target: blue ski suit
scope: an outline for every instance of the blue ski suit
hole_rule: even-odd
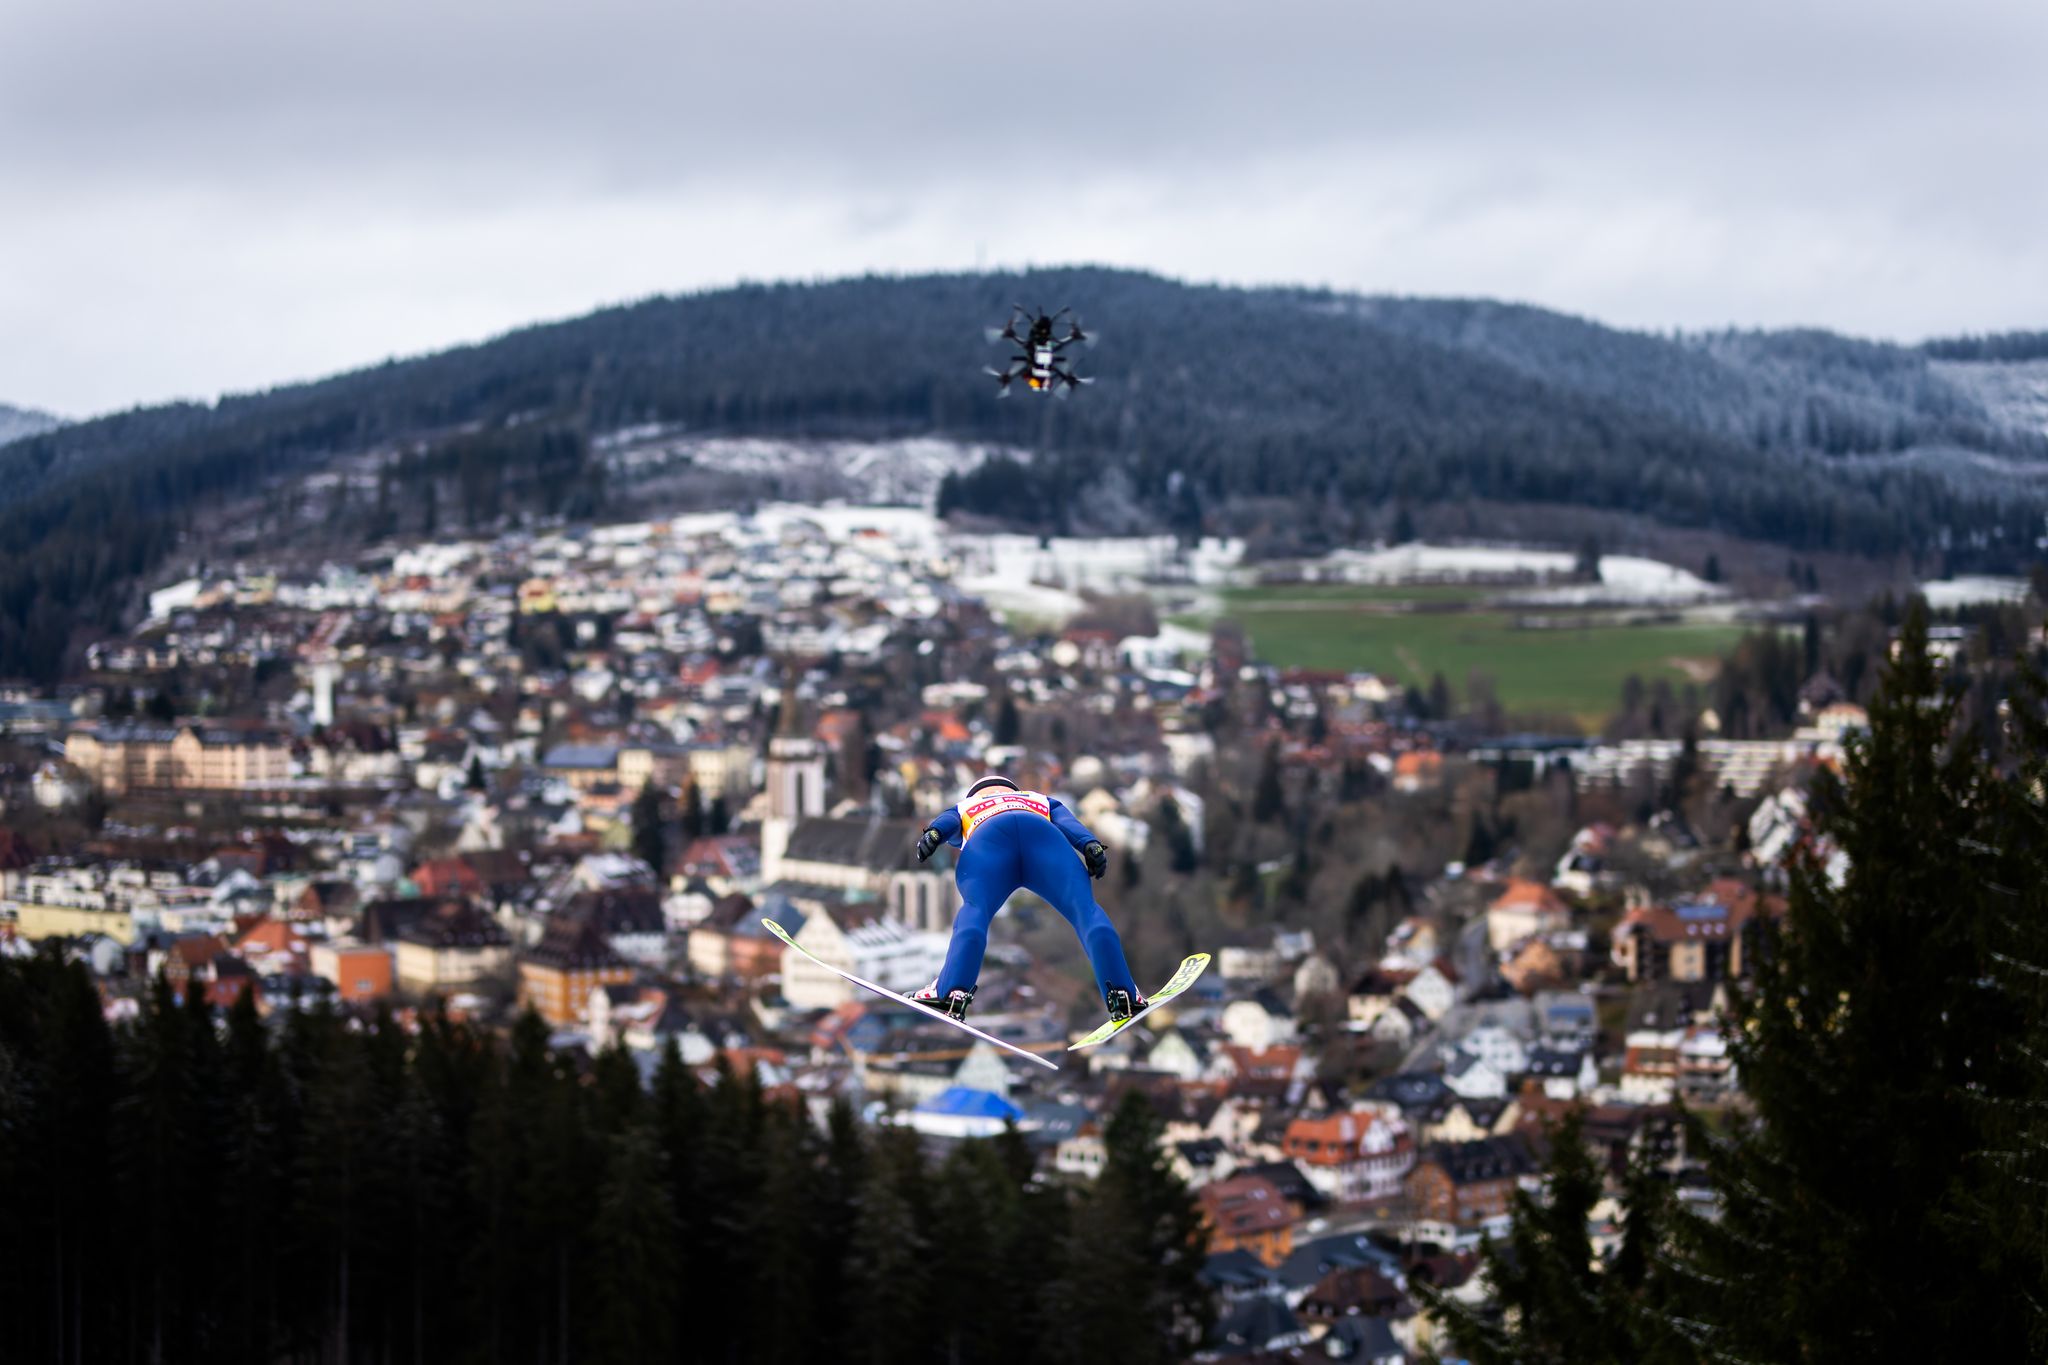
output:
[[[1093,896],[1089,876],[1078,852],[1095,838],[1064,804],[1037,792],[988,791],[936,816],[928,826],[960,852],[954,871],[963,903],[957,914],[945,963],[936,982],[942,1000],[951,990],[975,988],[993,918],[1016,889],[1028,889],[1052,904],[1076,930],[1102,989],[1124,989],[1138,996],[1117,932]]]

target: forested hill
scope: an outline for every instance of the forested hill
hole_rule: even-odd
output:
[[[552,472],[532,482],[580,513],[594,502],[560,452],[607,430],[658,420],[716,433],[854,435],[926,432],[1009,443],[1036,452],[1038,472],[1021,499],[1015,469],[997,465],[947,488],[948,505],[1042,525],[1083,522],[1090,495],[1126,494],[1166,525],[1230,529],[1293,502],[1318,536],[1366,536],[1386,529],[1396,508],[1472,497],[1617,509],[1803,548],[1885,553],[1941,547],[1988,567],[2027,555],[2048,498],[2027,467],[2048,457],[2043,437],[2008,427],[1919,352],[1810,332],[1668,339],[1613,330],[1528,308],[1191,286],[1131,272],[1071,268],[1025,276],[944,276],[747,287],[616,308],[463,348],[257,395],[143,409],[64,427],[0,448],[0,537],[19,552],[0,568],[0,675],[61,644],[78,610],[105,617],[113,591],[176,539],[208,500],[346,453],[465,436],[461,460],[528,459]],[[1103,341],[1079,360],[1099,382],[1070,401],[997,399],[981,367],[1002,357],[982,334],[1016,300],[1077,308]]]
[[[46,413],[0,403],[0,446],[53,428],[61,424],[61,419]]]

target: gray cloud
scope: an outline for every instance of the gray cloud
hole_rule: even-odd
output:
[[[724,6],[361,3],[317,8],[225,0],[179,5],[0,3],[0,398],[78,412],[303,377],[648,293],[758,278],[1090,260],[1209,279],[1516,297],[1636,326],[1811,323],[1888,336],[2048,323],[2047,183],[2036,172],[2048,111],[2035,89],[2048,45],[2048,8],[2036,4],[1744,3],[1682,8],[1630,3],[1085,3],[1000,9],[902,0]]]

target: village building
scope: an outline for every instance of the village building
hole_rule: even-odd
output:
[[[1269,1181],[1259,1176],[1238,1176],[1203,1187],[1198,1198],[1212,1253],[1244,1249],[1269,1266],[1279,1265],[1293,1249],[1292,1215],[1283,1194]]]
[[[1502,1223],[1515,1190],[1535,1185],[1537,1166],[1532,1154],[1519,1137],[1511,1135],[1455,1144],[1435,1144],[1425,1149],[1408,1178],[1407,1188],[1417,1219],[1451,1231],[1443,1241],[1457,1240],[1457,1235]]]
[[[1783,902],[1775,896],[1760,896],[1755,890],[1730,878],[1713,882],[1700,897],[1670,905],[1643,906],[1629,911],[1612,933],[1612,958],[1631,981],[1723,982],[1745,976],[1763,920],[1783,913]]]
[[[496,921],[465,898],[443,898],[431,910],[397,931],[394,958],[400,987],[406,990],[425,993],[470,985],[505,974],[513,956],[512,938]]]
[[[565,1026],[585,1017],[591,992],[603,986],[631,982],[636,970],[612,949],[599,926],[587,918],[560,914],[551,916],[539,944],[518,959],[518,999],[521,1007],[532,1006],[553,1026]]]
[[[291,750],[283,732],[268,727],[193,723],[160,727],[109,725],[76,729],[66,737],[65,758],[109,797],[144,790],[239,790],[279,785],[291,778]]]
[[[1384,1199],[1397,1193],[1415,1160],[1415,1143],[1406,1125],[1398,1116],[1372,1109],[1359,1109],[1317,1118],[1297,1118],[1287,1126],[1282,1144],[1286,1157],[1296,1162],[1313,1186],[1336,1203],[1357,1204]]]

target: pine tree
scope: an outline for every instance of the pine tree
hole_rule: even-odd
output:
[[[2016,1297],[1999,1291],[1976,1253],[1977,1233],[1955,1217],[1959,1178],[1988,1145],[1985,1113],[1961,1098],[2002,1081],[2018,1019],[2010,997],[1986,989],[1985,929],[2012,907],[1971,863],[2000,836],[1984,796],[1992,776],[1975,745],[1950,743],[1955,706],[1926,650],[1925,609],[1915,604],[1871,713],[1869,736],[1852,744],[1842,782],[1821,781],[1822,830],[1849,859],[1840,887],[1810,858],[1794,867],[1784,925],[1753,945],[1754,986],[1738,995],[1728,1039],[1754,1116],[1709,1145],[1709,1167],[1722,1204],[1720,1220],[1684,1219],[1679,1228],[1709,1349],[1752,1359],[1940,1358],[1968,1339],[1990,1359],[2025,1355]]]
[[[1106,1202],[1098,1212],[1113,1212],[1114,1239],[1121,1245],[1136,1248],[1145,1269],[1143,1292],[1123,1306],[1126,1314],[1141,1325],[1159,1360],[1174,1360],[1193,1350],[1203,1339],[1215,1313],[1210,1294],[1199,1275],[1208,1245],[1198,1209],[1185,1183],[1169,1167],[1161,1142],[1163,1126],[1149,1099],[1135,1090],[1126,1093],[1104,1127],[1105,1163],[1091,1196]]]
[[[711,1229],[704,1135],[705,1121],[702,1088],[684,1064],[674,1038],[668,1040],[655,1073],[648,1101],[648,1123],[662,1149],[664,1182],[677,1223],[676,1299],[673,1310],[675,1330],[701,1342],[710,1358],[705,1326],[718,1320],[711,1291],[718,1244]]]
[[[1427,688],[1427,718],[1437,720],[1446,720],[1451,718],[1453,711],[1453,703],[1447,680],[1439,670],[1433,674]]]
[[[683,836],[686,841],[695,841],[706,833],[706,813],[701,790],[693,780],[686,786],[683,798],[681,819]]]
[[[767,1362],[797,1362],[810,1359],[818,1344],[818,1332],[828,1321],[819,1298],[819,1261],[840,1257],[845,1244],[823,1247],[816,1236],[820,1171],[815,1130],[800,1110],[777,1102],[764,1113],[764,1140],[760,1151],[762,1178],[759,1192],[744,1211],[746,1245],[752,1271],[742,1282],[754,1358]]]
[[[361,1202],[375,1148],[374,1101],[367,1051],[331,1011],[323,1007],[292,1020],[303,1031],[309,1064],[301,1074],[307,1085],[303,1134],[295,1165],[292,1208],[295,1225],[309,1244],[312,1282],[305,1286],[315,1307],[314,1328],[336,1358],[350,1359],[351,1334],[361,1303],[364,1250],[375,1243],[374,1229],[364,1227]]]
[[[1254,794],[1252,811],[1253,819],[1259,823],[1270,823],[1280,818],[1285,812],[1285,796],[1280,775],[1277,744],[1269,744],[1265,751]]]
[[[1962,1217],[1984,1237],[1986,1274],[1997,1274],[2005,1301],[2018,1316],[2031,1358],[2048,1358],[2048,1189],[2048,798],[2048,677],[2029,664],[2018,671],[2008,702],[2010,764],[1988,788],[1990,837],[1969,851],[1972,877],[1983,884],[1993,908],[1987,938],[1988,980],[2022,1018],[2005,1073],[1988,1078],[1970,1098],[1987,1125],[1989,1142],[1969,1172]]]
[[[632,806],[632,845],[635,856],[648,865],[658,880],[665,878],[667,870],[667,838],[663,794],[650,782],[642,788]]]
[[[857,1219],[848,1253],[852,1358],[876,1365],[892,1365],[908,1344],[922,1340],[928,1321],[928,1287],[933,1268],[926,1223],[920,1222],[910,1192],[924,1174],[912,1133],[891,1129],[876,1135],[868,1173],[859,1194]]]
[[[1493,1291],[1489,1311],[1480,1311],[1426,1285],[1418,1289],[1429,1310],[1441,1319],[1458,1351],[1476,1365],[1631,1365],[1694,1360],[1697,1353],[1671,1327],[1660,1281],[1652,1283],[1653,1256],[1664,1233],[1656,1178],[1639,1165],[1627,1183],[1638,1196],[1620,1248],[1609,1263],[1597,1256],[1588,1227],[1591,1214],[1606,1192],[1603,1171],[1584,1138],[1582,1111],[1572,1110],[1550,1135],[1551,1149],[1540,1196],[1518,1190],[1511,1203],[1512,1226],[1504,1244],[1482,1244],[1484,1274]]]
[[[0,1314],[10,1346],[24,1359],[113,1359],[123,1335],[114,1314],[124,1268],[123,1227],[108,1188],[109,1124],[119,1091],[115,1050],[95,986],[83,966],[46,949],[29,959],[0,958],[0,1222],[18,1247],[35,1249],[19,1258],[15,1272],[0,1278]]]
[[[1582,582],[1595,583],[1602,581],[1601,565],[1601,550],[1597,538],[1589,533],[1582,541],[1575,561],[1574,576]]]
[[[957,1146],[935,1174],[933,1227],[950,1232],[942,1292],[935,1295],[928,1334],[950,1365],[1000,1364],[1017,1357],[1016,1329],[1030,1311],[1029,1295],[1015,1281],[1016,1269],[1010,1265],[1010,1252],[1020,1233],[1022,1194],[995,1143],[975,1142]]]
[[[593,1334],[596,1360],[626,1363],[673,1358],[678,1323],[675,1312],[679,1277],[676,1251],[678,1226],[667,1185],[662,1142],[651,1128],[635,1125],[610,1139],[607,1173],[597,1195],[592,1238],[596,1297]]]

